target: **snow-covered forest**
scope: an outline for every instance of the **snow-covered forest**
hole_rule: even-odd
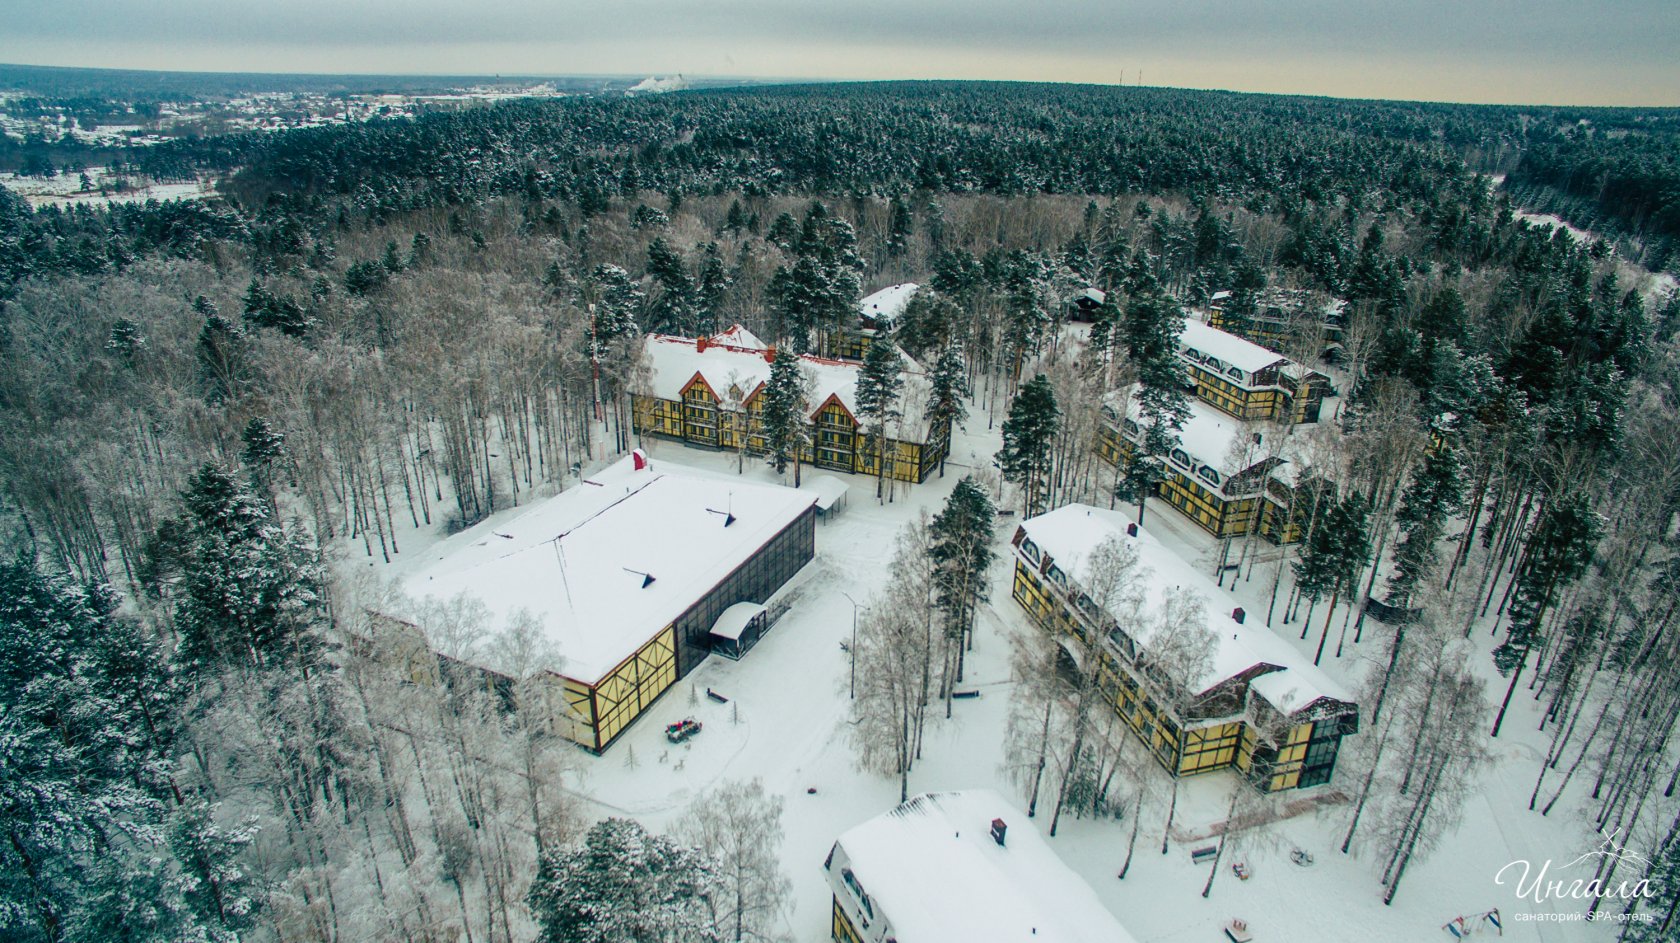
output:
[[[1284,861],[1282,845],[1319,842],[1281,890],[1402,937],[1455,916],[1425,899],[1474,879],[1483,909],[1524,907],[1491,873],[1511,856],[1566,862],[1612,835],[1614,853],[1576,870],[1610,892],[1533,908],[1636,916],[1593,923],[1506,923],[1513,937],[1647,941],[1680,939],[1680,359],[1679,355],[1680,128],[1674,111],[1410,105],[1148,89],[916,83],[526,101],[327,128],[173,141],[125,157],[153,178],[221,175],[207,200],[34,208],[0,188],[0,830],[0,936],[15,940],[440,941],[823,940],[829,890],[812,876],[839,831],[920,791],[981,785],[1009,792],[1140,939],[1212,939],[1227,913],[1192,909],[1231,898],[1281,923],[1302,918],[1232,875],[1231,862]],[[463,600],[416,617],[435,658],[380,620],[410,563],[451,536],[553,495],[640,446],[660,461],[791,484],[801,443],[796,375],[765,410],[768,457],[711,453],[642,435],[630,395],[646,382],[645,334],[711,335],[738,323],[783,350],[825,354],[868,292],[908,281],[921,286],[860,368],[860,420],[876,440],[911,407],[956,425],[948,468],[921,485],[857,475],[775,634],[743,662],[707,666],[663,695],[661,712],[706,720],[693,744],[667,749],[657,719],[600,757],[559,738],[541,722],[540,653]],[[1170,777],[1117,719],[1092,656],[1074,661],[1010,599],[1011,539],[1020,520],[1076,502],[1125,512],[1357,695],[1360,716],[1329,785],[1268,795],[1225,773]],[[1217,304],[1229,331],[1252,332],[1275,298],[1292,298],[1268,344],[1331,378],[1318,422],[1268,430],[1252,449],[1290,441],[1297,541],[1204,533],[1160,496],[1189,409],[1176,338]],[[1195,677],[1209,656],[1191,599],[1150,611],[1161,678]],[[1115,545],[1075,576],[1104,610],[1138,612],[1148,574]],[[1130,462],[1103,461],[1104,410],[1118,392],[1140,417]],[[505,685],[452,680],[447,666],[481,655],[507,668]],[[931,378],[927,404],[901,401],[900,356]],[[1498,839],[1493,869],[1444,864]],[[1190,845],[1213,844],[1212,870],[1180,861]],[[1296,939],[1341,939],[1331,922],[1306,922]],[[697,697],[715,681],[733,705]]]

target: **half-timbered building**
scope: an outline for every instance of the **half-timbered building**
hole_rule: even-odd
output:
[[[489,634],[534,628],[549,684],[547,708],[554,731],[597,753],[606,749],[645,709],[717,647],[732,658],[743,654],[742,629],[752,630],[748,645],[767,629],[762,617],[738,626],[741,603],[763,604],[814,555],[815,492],[658,470],[639,452],[624,462],[508,520],[483,524],[441,543],[403,588],[411,599],[443,602],[465,595],[483,604]],[[509,670],[485,650],[452,655],[496,677]]]
[[[694,339],[650,334],[645,340],[647,382],[633,394],[633,423],[638,432],[679,440],[700,447],[764,453],[767,449],[761,426],[763,390],[778,352],[737,326],[716,337]],[[950,424],[925,419],[929,384],[925,375],[905,361],[900,407],[901,417],[889,426],[879,449],[859,413],[856,392],[859,364],[800,354],[801,369],[808,382],[809,434],[802,461],[824,469],[875,476],[880,460],[888,462],[885,477],[908,482],[924,482],[950,450]]]
[[[1358,708],[1342,687],[1271,630],[1257,614],[1248,614],[1208,577],[1117,512],[1076,503],[1021,522],[1013,538],[1014,576],[1011,594],[1040,628],[1059,637],[1076,635],[1083,643],[1078,650],[1100,652],[1100,682],[1122,720],[1169,772],[1179,777],[1232,767],[1263,791],[1305,788],[1330,782],[1342,738],[1358,731]],[[1187,592],[1202,605],[1210,651],[1190,678],[1153,668],[1149,654],[1169,592]],[[1107,611],[1087,594],[1088,562],[1099,547],[1112,539],[1134,548],[1145,573],[1143,606],[1127,611]]]

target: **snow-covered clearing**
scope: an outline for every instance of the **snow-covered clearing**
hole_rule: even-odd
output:
[[[11,173],[0,173],[0,184],[21,197],[33,207],[130,202],[142,202],[149,200],[201,199],[214,195],[214,181],[208,178],[187,182],[162,183],[110,174],[103,166],[85,170],[91,188],[83,190],[78,172],[66,172],[50,178],[24,177]],[[115,189],[118,179],[124,180],[127,188],[120,191]]]
[[[658,830],[671,826],[695,797],[722,780],[759,778],[786,803],[782,860],[794,888],[791,937],[813,943],[828,939],[830,891],[820,866],[839,833],[898,804],[897,781],[857,771],[847,736],[849,653],[854,614],[886,580],[896,532],[921,510],[936,510],[969,467],[987,468],[1000,440],[977,409],[956,439],[945,477],[911,488],[900,485],[893,504],[876,503],[873,478],[841,476],[853,486],[844,511],[817,526],[817,558],[782,591],[793,607],[742,662],[712,657],[661,697],[603,757],[580,754],[583,793],[592,816],[629,815]],[[1344,767],[1329,786],[1290,795],[1291,800],[1316,798],[1269,828],[1270,848],[1234,852],[1253,872],[1250,880],[1238,881],[1226,861],[1208,900],[1199,896],[1208,871],[1189,857],[1220,824],[1235,777],[1223,772],[1184,780],[1169,854],[1157,854],[1165,810],[1146,808],[1136,859],[1126,881],[1115,879],[1128,834],[1127,822],[1067,820],[1050,844],[1138,939],[1159,943],[1223,940],[1221,927],[1234,916],[1246,919],[1257,941],[1450,940],[1442,925],[1456,917],[1500,909],[1509,939],[1559,942],[1612,939],[1614,928],[1580,921],[1585,904],[1523,901],[1494,875],[1513,860],[1553,861],[1553,875],[1597,842],[1572,804],[1580,785],[1546,818],[1525,808],[1546,742],[1536,732],[1539,713],[1534,699],[1521,689],[1459,828],[1409,871],[1392,907],[1381,904],[1380,861],[1338,852],[1349,809],[1333,795],[1357,790]],[[982,610],[967,680],[982,696],[957,702],[952,720],[932,722],[923,757],[910,775],[911,792],[988,787],[1025,805],[998,769],[1010,696],[1009,637],[1031,627],[1010,596],[1007,540],[1018,520],[1011,514],[998,520],[999,553],[989,605]],[[1212,540],[1157,500],[1150,505],[1146,529],[1209,573],[1219,550]],[[734,478],[736,456],[651,439],[645,446],[655,461]],[[1251,580],[1237,584],[1236,599],[1253,613],[1265,613],[1275,551],[1268,547]],[[1340,660],[1325,656],[1327,672],[1354,690],[1362,662],[1380,647],[1381,626],[1372,626],[1363,645]],[[402,533],[405,552],[383,571],[393,576],[413,566],[436,533]],[[691,715],[705,724],[703,732],[680,746],[666,742],[663,726]],[[1484,654],[1476,660],[1495,697],[1505,689],[1484,653],[1492,644],[1484,625],[1473,636]],[[1294,625],[1278,633],[1310,658],[1317,636],[1301,642]],[[760,463],[748,463],[745,478],[773,482],[776,475]],[[358,543],[344,564],[358,570],[368,566]],[[1291,863],[1293,847],[1311,853],[1311,867]],[[708,689],[730,700],[723,704],[707,697]]]

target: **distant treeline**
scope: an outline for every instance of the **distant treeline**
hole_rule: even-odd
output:
[[[1416,212],[1463,188],[1472,171],[1508,174],[1508,183],[1581,225],[1631,240],[1649,266],[1666,267],[1680,233],[1680,111],[1672,109],[1569,109],[1362,101],[1143,88],[948,82],[907,82],[777,86],[656,96],[531,100],[389,120],[282,132],[188,138],[125,152],[127,169],[164,180],[239,170],[229,185],[243,228],[211,212],[164,211],[166,223],[136,226],[132,212],[39,217],[0,205],[0,291],[27,271],[89,271],[153,248],[188,249],[197,241],[184,217],[196,217],[223,238],[240,229],[259,234],[277,214],[288,228],[314,228],[345,208],[374,222],[416,210],[468,206],[499,195],[576,203],[587,213],[651,190],[671,197],[738,192],[749,195],[977,192],[997,194],[1179,194],[1262,212]],[[134,229],[162,231],[137,242]]]

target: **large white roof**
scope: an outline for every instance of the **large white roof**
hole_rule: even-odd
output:
[[[1236,366],[1249,375],[1274,365],[1291,363],[1278,353],[1230,333],[1210,326],[1194,318],[1186,318],[1184,330],[1179,335],[1180,351],[1195,349],[1204,356],[1213,356],[1227,366]]]
[[[510,521],[482,524],[439,544],[429,553],[430,561],[407,580],[403,588],[411,598],[446,600],[460,594],[477,597],[490,609],[493,632],[503,629],[521,609],[536,617],[560,664],[546,666],[580,682],[595,683],[646,643],[808,509],[817,498],[813,492],[729,479],[713,479],[661,472],[650,460],[639,470],[628,461],[530,508]]]
[[[878,323],[891,323],[896,320],[919,287],[917,283],[901,283],[880,290],[865,297],[859,304],[859,310],[862,315]]]
[[[1178,433],[1179,444],[1199,466],[1208,464],[1227,478],[1247,470],[1267,455],[1260,445],[1252,442],[1257,430],[1194,398],[1188,400],[1189,416]],[[1119,402],[1126,402],[1128,419],[1141,423],[1142,407],[1133,394],[1136,385],[1122,388],[1108,395],[1107,400],[1117,411]]]
[[[1140,527],[1136,536],[1127,535],[1127,519],[1119,512],[1075,503],[1022,522],[1026,535],[1076,583],[1084,583],[1089,556],[1110,536],[1138,549],[1140,563],[1149,571],[1144,581],[1148,611],[1159,612],[1169,589],[1184,588],[1202,600],[1208,624],[1217,642],[1208,671],[1193,682],[1200,694],[1256,666],[1268,665],[1283,669],[1254,679],[1250,687],[1287,716],[1321,698],[1352,702],[1346,690],[1269,628],[1259,613],[1247,613],[1241,625],[1231,617],[1239,602],[1205,575]],[[1148,628],[1154,620],[1147,618],[1116,618],[1129,631]],[[1139,646],[1148,648],[1148,636],[1132,633]]]
[[[1054,853],[1025,814],[993,791],[975,790],[924,794],[841,834],[831,860],[830,879],[838,896],[851,894],[838,871],[848,867],[870,900],[877,920],[885,918],[899,943],[944,943],[957,940],[1003,943],[1137,943],[1135,939],[1099,901],[1094,891]],[[989,833],[992,819],[1001,818],[1007,826],[1004,846],[998,846]]]

